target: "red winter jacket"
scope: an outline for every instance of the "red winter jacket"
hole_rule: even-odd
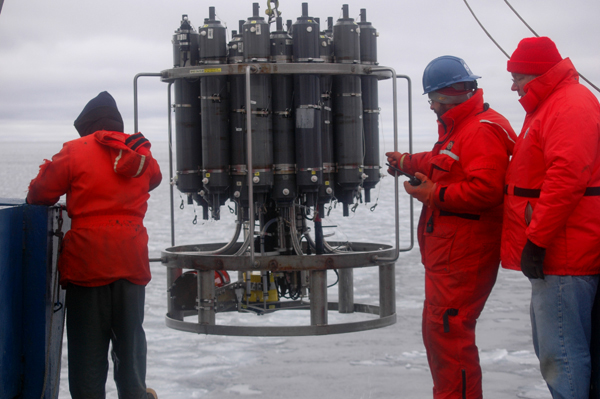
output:
[[[403,156],[401,168],[411,174],[422,172],[438,185],[434,196],[435,210],[424,205],[418,228],[418,234],[423,263],[427,268],[437,264],[441,267],[459,260],[466,253],[490,251],[481,243],[499,241],[502,218],[502,209],[504,178],[516,136],[508,121],[483,102],[483,92],[480,88],[469,100],[447,111],[438,122],[439,139],[432,151]]]
[[[41,166],[38,176],[31,181],[27,198],[28,204],[53,205],[66,193],[67,210],[72,222],[71,228],[65,235],[59,261],[59,269],[63,287],[69,282],[83,286],[103,286],[119,279],[126,279],[135,284],[146,285],[151,279],[148,256],[148,236],[143,223],[150,191],[158,186],[162,178],[158,164],[149,151],[151,145],[140,133],[133,135],[118,132],[98,131],[93,134],[65,143],[61,151]]]
[[[502,263],[505,268],[520,270],[521,254],[527,239],[546,250],[543,273],[553,275],[587,275],[600,273],[600,106],[596,97],[578,81],[578,74],[568,57],[542,75],[529,82],[524,88],[526,93],[520,100],[527,113],[506,178],[505,213],[502,240]]]

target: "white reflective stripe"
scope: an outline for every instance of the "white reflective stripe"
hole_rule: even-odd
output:
[[[485,123],[487,123],[495,125],[500,127],[505,133],[507,137],[511,142],[515,143],[515,140],[512,139],[509,134],[503,126],[497,123],[489,121],[490,120],[480,120],[480,122]]]
[[[458,155],[455,154],[450,151],[446,150],[442,150],[441,149],[440,154],[444,154],[449,156],[457,161],[459,161],[459,159]]]
[[[114,169],[115,173],[119,173],[117,171],[117,167],[118,163],[122,156],[122,149],[121,151],[120,149],[119,154],[116,158],[114,164]]]
[[[141,173],[143,169],[143,167],[145,163],[145,159],[146,157],[142,155],[141,157],[142,157],[138,171],[133,177],[138,177]]]

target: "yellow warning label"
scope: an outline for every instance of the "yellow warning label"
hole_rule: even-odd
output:
[[[260,176],[260,172],[256,172],[255,171],[254,176]]]
[[[221,72],[223,70],[220,68],[207,68],[205,69],[198,69],[190,70],[189,73],[192,74],[196,74]]]
[[[207,173],[206,172],[205,177],[209,178],[207,177],[210,177],[210,173]]]

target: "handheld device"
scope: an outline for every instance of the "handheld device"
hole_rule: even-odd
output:
[[[392,170],[398,174],[404,175],[405,176],[409,178],[409,184],[413,186],[417,186],[421,184],[421,180],[412,175],[409,174],[393,166],[388,163],[385,164],[392,169]]]

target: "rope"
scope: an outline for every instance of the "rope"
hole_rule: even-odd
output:
[[[512,6],[508,1],[509,0],[504,0],[505,2],[513,12],[525,25],[536,37],[540,37],[527,23],[520,15]],[[599,88],[591,82],[584,76],[580,73],[578,72],[579,76],[597,91],[600,92],[600,88]]]
[[[527,23],[512,6],[507,0],[504,0],[505,2],[513,12],[533,34],[537,37],[539,37],[539,36]]]
[[[463,0],[465,4],[473,16],[474,18],[482,29],[490,39],[502,52],[507,58],[510,58],[509,54],[498,44],[485,28],[479,20],[469,5],[467,1],[468,0]]]
[[[495,40],[485,28],[479,20],[469,5],[467,0],[463,0],[465,4],[471,13],[474,18],[482,29],[490,39],[502,52],[506,57],[510,59],[509,55]],[[527,23],[512,6],[507,0],[503,0],[515,14],[525,25],[536,37],[540,37]],[[579,76],[592,87],[597,91],[600,92],[600,89],[586,78],[582,74],[578,72]]]

